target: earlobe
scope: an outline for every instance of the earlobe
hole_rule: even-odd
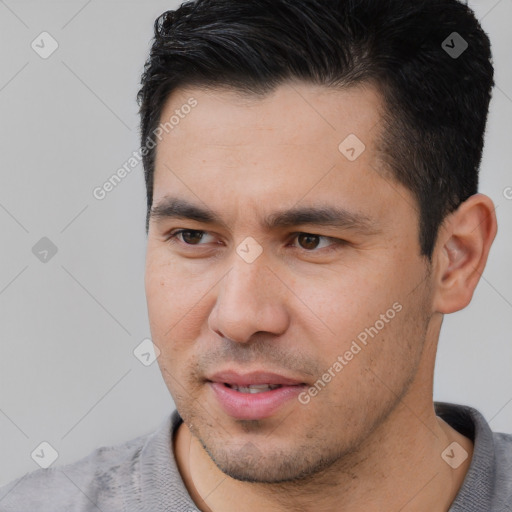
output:
[[[459,208],[448,217],[440,230],[438,240],[439,247],[436,252],[437,278],[435,283],[434,310],[441,313],[450,313],[461,310],[468,305],[471,300],[476,287],[484,270],[490,248],[497,232],[497,224],[494,204],[490,198],[482,194],[475,194],[459,206]]]

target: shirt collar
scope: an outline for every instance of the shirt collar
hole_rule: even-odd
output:
[[[442,402],[434,402],[436,414],[456,430],[473,441],[474,447],[471,463],[462,485],[448,512],[487,511],[491,508],[496,466],[493,434],[487,422],[480,412],[473,408],[466,406]]]

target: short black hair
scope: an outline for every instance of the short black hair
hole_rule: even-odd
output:
[[[137,98],[140,109],[142,147],[146,146],[157,127],[167,98],[178,86],[227,87],[245,93],[264,96],[288,80],[299,80],[311,84],[337,88],[368,84],[375,84],[384,101],[383,128],[379,146],[382,161],[392,177],[411,191],[416,200],[419,213],[419,242],[422,255],[431,260],[439,227],[447,215],[478,190],[478,177],[494,73],[489,39],[470,8],[457,0],[196,0],[183,3],[178,9],[167,11],[156,19],[151,50],[145,65]],[[155,147],[143,156],[147,198],[146,232],[148,232],[154,180]]]

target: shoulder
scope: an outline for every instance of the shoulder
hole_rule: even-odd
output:
[[[494,442],[496,449],[496,455],[499,461],[501,466],[506,467],[512,469],[512,434],[508,433],[497,432],[493,432],[493,436]]]
[[[473,441],[474,447],[471,463],[462,486],[450,509],[450,512],[464,512],[470,510],[501,512],[505,510],[511,510],[512,500],[512,434],[492,431],[488,421],[477,409],[464,405],[435,402],[436,413],[455,429]]]
[[[495,487],[495,495],[499,503],[495,504],[499,507],[510,507],[512,504],[512,434],[496,432],[493,432],[495,463],[495,473],[494,477]]]
[[[126,442],[111,446],[103,446],[96,449],[88,455],[70,464],[32,471],[0,488],[0,512],[23,512],[31,510],[41,512],[55,512],[72,510],[82,512],[97,511],[98,507],[104,512],[111,510],[126,510],[126,495],[132,500],[137,496],[140,486],[138,469],[141,452],[155,432],[139,436]],[[168,423],[168,418],[162,425]]]

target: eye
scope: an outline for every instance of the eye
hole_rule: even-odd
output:
[[[184,229],[180,229],[173,232],[167,237],[166,241],[172,243],[176,243],[176,239],[177,240],[186,245],[204,245],[199,243],[202,240],[206,233],[205,231],[197,230]]]
[[[321,249],[334,250],[338,246],[346,244],[345,240],[305,232],[293,233],[293,240],[297,240],[298,246],[291,244],[295,247],[309,253],[317,252]],[[215,237],[202,230],[180,229],[170,233],[166,239],[167,242],[173,244],[180,243],[186,246],[199,246],[208,244],[208,240],[205,241],[205,237],[209,237],[215,242]]]
[[[343,241],[345,240],[329,237],[308,233],[303,232],[301,233],[295,233],[294,238],[298,241],[300,248],[308,252],[311,252],[317,249],[328,248],[334,248],[333,245],[343,245],[347,242]],[[324,241],[330,241],[333,243],[325,245],[322,247],[320,242],[323,238]]]

